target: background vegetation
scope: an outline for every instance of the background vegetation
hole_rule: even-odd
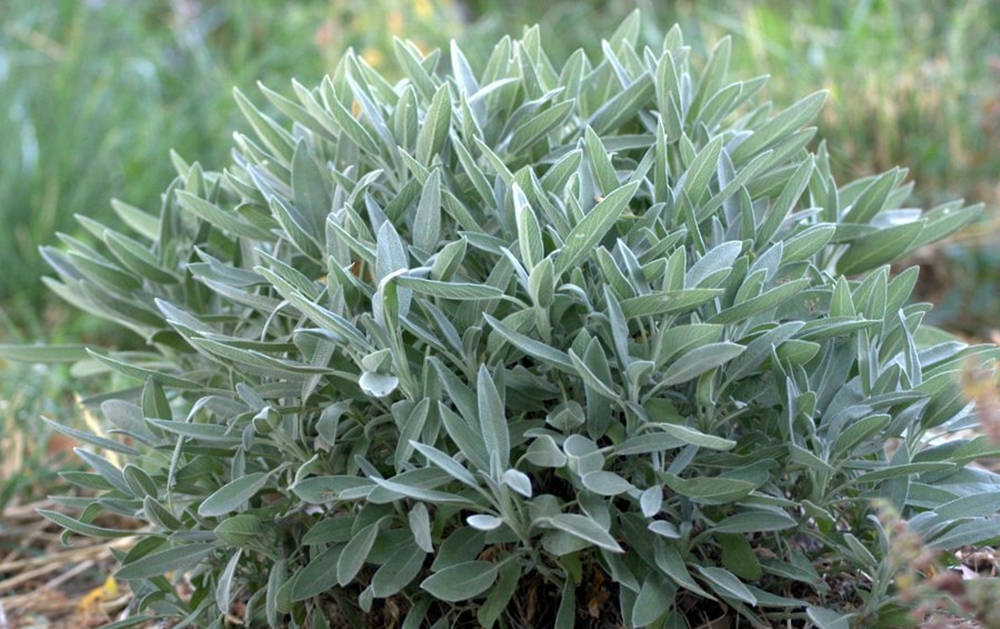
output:
[[[636,5],[644,9],[644,39],[659,42],[666,26],[678,21],[701,53],[726,33],[733,33],[733,71],[742,75],[772,74],[767,93],[778,103],[790,103],[795,95],[826,87],[832,95],[823,113],[821,135],[831,140],[833,169],[846,178],[906,163],[916,184],[916,200],[926,204],[958,196],[996,206],[1000,187],[1000,15],[988,1],[924,3],[829,0],[805,4],[790,2],[591,2],[505,3],[494,0],[374,0],[305,0],[279,4],[250,0],[56,0],[52,2],[9,0],[0,9],[0,217],[7,228],[0,232],[0,266],[18,271],[0,275],[0,305],[19,329],[34,337],[96,332],[84,320],[69,320],[37,279],[47,271],[37,252],[38,244],[54,242],[55,231],[78,231],[73,215],[108,216],[108,200],[114,196],[140,207],[156,208],[160,188],[172,173],[167,153],[171,148],[214,165],[224,163],[228,146],[204,140],[240,124],[230,87],[252,92],[257,81],[283,89],[292,75],[307,83],[320,79],[347,46],[352,46],[376,67],[393,75],[392,36],[404,34],[430,48],[457,37],[475,65],[488,51],[476,42],[493,41],[499,33],[518,33],[522,24],[540,22],[545,32],[558,33],[549,43],[557,60],[579,45],[599,49],[591,34],[611,27]],[[951,326],[981,334],[998,309],[981,295],[964,294],[974,308]],[[955,252],[949,257],[982,280],[993,262],[985,252],[980,259]],[[943,313],[957,319],[960,307]]]
[[[539,22],[550,37],[547,47],[557,61],[581,44],[596,52],[594,33],[607,33],[636,5],[645,12],[643,38],[658,42],[669,24],[680,22],[688,39],[702,55],[725,33],[733,34],[733,76],[772,75],[765,94],[780,106],[821,87],[832,91],[821,121],[820,135],[830,140],[832,168],[843,179],[884,170],[900,162],[909,167],[917,201],[924,206],[954,196],[987,203],[986,221],[921,255],[923,295],[938,304],[930,322],[973,337],[988,337],[1000,311],[994,234],[1000,191],[1000,14],[989,0],[954,2],[823,0],[811,3],[716,0],[705,2],[594,2],[575,0],[523,3],[488,0],[302,0],[282,4],[260,0],[6,0],[0,4],[0,202],[0,342],[104,341],[126,348],[137,339],[63,306],[37,279],[47,272],[36,247],[56,243],[59,230],[81,237],[73,214],[108,218],[110,197],[153,210],[173,170],[167,155],[171,148],[218,168],[226,162],[229,144],[218,140],[231,130],[244,127],[230,92],[233,85],[250,94],[258,80],[283,90],[291,76],[315,84],[349,45],[390,76],[394,73],[391,37],[404,34],[430,49],[457,37],[475,66],[489,51],[476,43],[492,42],[501,33],[519,33],[522,24]],[[42,413],[64,421],[77,414],[67,385],[70,373],[0,364],[0,506],[29,502],[59,486],[52,462],[66,451],[37,420]]]

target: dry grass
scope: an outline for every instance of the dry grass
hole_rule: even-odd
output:
[[[124,548],[135,542],[135,538],[122,538],[100,543],[75,537],[65,546],[61,540],[61,530],[37,514],[36,509],[53,509],[57,506],[48,500],[9,507],[0,515],[0,545],[4,550],[0,556],[0,629],[16,629],[29,627],[72,628],[95,627],[120,618],[131,597],[126,585],[108,577],[115,568],[111,548]]]

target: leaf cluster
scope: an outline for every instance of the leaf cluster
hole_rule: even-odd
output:
[[[93,524],[98,513],[110,512],[143,520],[142,539],[119,558],[145,615],[220,625],[238,598],[248,624],[323,627],[332,605],[341,615],[375,613],[391,601],[408,627],[476,621],[485,626],[574,626],[580,596],[600,572],[626,626],[685,627],[685,615],[708,604],[736,611],[756,626],[803,617],[823,628],[894,617],[892,539],[869,503],[883,500],[931,545],[946,549],[1000,538],[1000,478],[967,464],[996,450],[982,439],[935,440],[976,421],[956,378],[964,361],[994,358],[995,348],[964,344],[920,324],[930,305],[909,302],[918,270],[892,275],[887,264],[970,223],[979,211],[956,202],[925,211],[903,206],[911,189],[901,168],[845,184],[834,182],[825,145],[808,150],[825,93],[812,94],[782,110],[757,99],[766,77],[732,81],[727,75],[729,39],[696,65],[676,26],[657,50],[635,48],[640,24],[636,13],[604,43],[598,60],[577,52],[559,69],[546,57],[537,27],[498,42],[484,68],[472,68],[458,47],[426,54],[400,40],[395,52],[407,78],[391,84],[353,53],[315,88],[293,82],[290,96],[261,87],[274,116],[239,92],[235,96],[254,133],[236,133],[232,165],[217,173],[173,155],[176,172],[155,215],[117,201],[114,227],[80,219],[105,246],[95,249],[71,238],[42,252],[58,275],[48,286],[71,303],[141,334],[148,352],[89,351],[77,371],[112,370],[134,379],[137,387],[95,398],[110,427],[109,436],[71,435],[128,463],[122,466],[86,448],[79,451],[94,470],[70,478],[99,496],[63,499],[83,515],[45,514],[71,531],[105,538],[133,534]],[[510,604],[520,581],[555,598],[546,618],[524,618],[524,606]],[[170,580],[189,572],[194,595],[181,599]],[[45,359],[78,361],[78,349],[46,349]],[[833,585],[846,580],[861,594],[847,599]]]

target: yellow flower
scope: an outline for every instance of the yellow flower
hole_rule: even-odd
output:
[[[94,589],[81,598],[78,603],[78,608],[83,609],[89,609],[96,608],[98,604],[115,599],[119,594],[119,588],[114,576],[108,576],[103,585]]]
[[[423,19],[427,19],[430,18],[433,12],[433,6],[430,0],[414,0],[414,9],[417,16]]]
[[[384,56],[381,50],[377,48],[368,46],[363,50],[361,56],[369,65],[376,68],[380,66],[384,60]]]
[[[393,10],[388,12],[387,17],[387,28],[390,34],[399,36],[402,33],[404,24],[404,18],[402,13],[398,10]]]

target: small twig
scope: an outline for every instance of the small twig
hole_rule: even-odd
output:
[[[79,560],[106,552],[111,548],[127,545],[135,542],[136,537],[118,538],[111,542],[90,545],[61,552],[0,564],[0,572],[7,572],[51,563],[64,564],[75,560]]]
[[[0,582],[0,591],[10,590],[19,585],[35,578],[53,571],[59,569],[62,564],[57,562],[53,562],[33,569],[22,572],[12,577]]]
[[[47,588],[54,589],[78,575],[96,565],[95,561],[88,559],[78,564],[72,568],[47,582],[43,587]]]
[[[54,61],[60,61],[64,60],[66,56],[65,51],[62,45],[48,37],[44,33],[18,25],[14,24],[8,26],[4,29],[11,37],[44,54]]]
[[[22,505],[8,506],[0,515],[5,519],[37,519],[39,515],[35,512],[39,509],[53,508],[54,504],[51,500],[46,499]]]
[[[22,526],[16,526],[0,529],[0,539],[7,538],[17,539],[20,544],[28,536],[34,535],[35,539],[46,537],[59,537],[59,533],[52,533],[39,526],[37,522],[32,523],[27,523]],[[3,561],[13,560],[12,559],[4,559]],[[17,549],[19,551],[24,549]]]
[[[110,616],[116,611],[125,607],[132,598],[131,592],[127,592],[118,598],[100,603],[101,611]]]
[[[36,527],[26,528],[23,537],[18,541],[19,546],[10,552],[0,560],[0,564],[8,563],[23,555],[24,551],[29,548],[30,544],[45,534],[44,528],[35,526]]]
[[[12,610],[18,610],[34,600],[37,600],[42,591],[40,588],[31,592],[15,595],[0,599],[0,608],[10,609],[12,614],[16,613]],[[0,629],[9,629],[1,624]]]

